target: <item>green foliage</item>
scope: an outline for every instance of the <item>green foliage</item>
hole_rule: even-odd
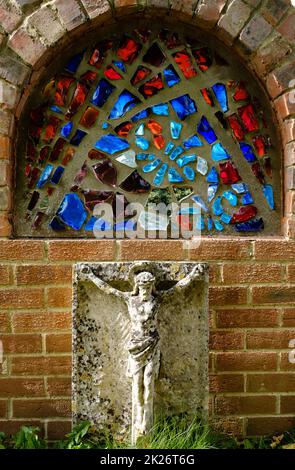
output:
[[[0,433],[0,449],[4,449],[6,448],[5,443],[5,433],[1,432]]]
[[[75,426],[72,431],[66,435],[67,439],[64,441],[60,441],[57,446],[58,448],[69,449],[90,449],[96,447],[94,442],[90,439],[91,431],[91,424],[88,420]]]
[[[34,427],[22,426],[20,430],[16,434],[12,440],[14,444],[13,447],[15,449],[42,449],[47,448],[45,441],[41,440],[38,435],[39,429],[38,427]]]

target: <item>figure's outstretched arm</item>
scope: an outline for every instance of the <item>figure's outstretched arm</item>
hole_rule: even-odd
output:
[[[160,294],[165,297],[172,294],[176,292],[180,292],[181,291],[193,282],[193,281],[202,277],[204,272],[204,266],[202,265],[196,265],[190,273],[185,277],[181,280],[176,283],[173,287],[164,291],[161,291]]]
[[[86,265],[81,267],[80,274],[80,280],[93,282],[96,286],[104,292],[108,294],[114,295],[120,298],[121,298],[125,299],[126,295],[126,293],[112,287],[107,283],[93,273],[93,272],[89,266]]]

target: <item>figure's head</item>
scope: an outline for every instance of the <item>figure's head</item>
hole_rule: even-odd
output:
[[[152,292],[154,287],[155,281],[155,277],[152,273],[147,271],[144,271],[137,274],[134,279],[135,283],[136,286],[141,293],[150,295]]]

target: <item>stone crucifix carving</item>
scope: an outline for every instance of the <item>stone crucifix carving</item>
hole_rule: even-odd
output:
[[[174,294],[187,287],[196,279],[203,277],[204,265],[198,263],[190,273],[171,288],[163,291],[156,290],[157,271],[154,266],[146,262],[133,263],[128,277],[133,285],[133,291],[122,291],[114,288],[93,273],[90,267],[86,265],[81,265],[81,280],[91,281],[104,292],[118,297],[126,302],[131,323],[130,340],[127,346],[129,355],[127,375],[132,379],[132,443],[136,444],[138,437],[147,434],[153,426],[153,400],[155,379],[158,375],[160,364],[160,339],[157,326],[157,316],[160,305],[164,298]]]

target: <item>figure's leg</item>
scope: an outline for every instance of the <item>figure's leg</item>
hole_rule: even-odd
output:
[[[154,373],[155,373],[153,360],[145,367],[144,374],[144,404],[143,427],[143,431],[145,434],[149,432],[153,425],[153,407],[154,385]]]
[[[134,418],[133,422],[133,426],[136,428],[135,431],[136,434],[141,431],[142,427],[144,411],[144,401],[143,378],[143,370],[141,369],[133,375],[133,387],[132,387]]]

